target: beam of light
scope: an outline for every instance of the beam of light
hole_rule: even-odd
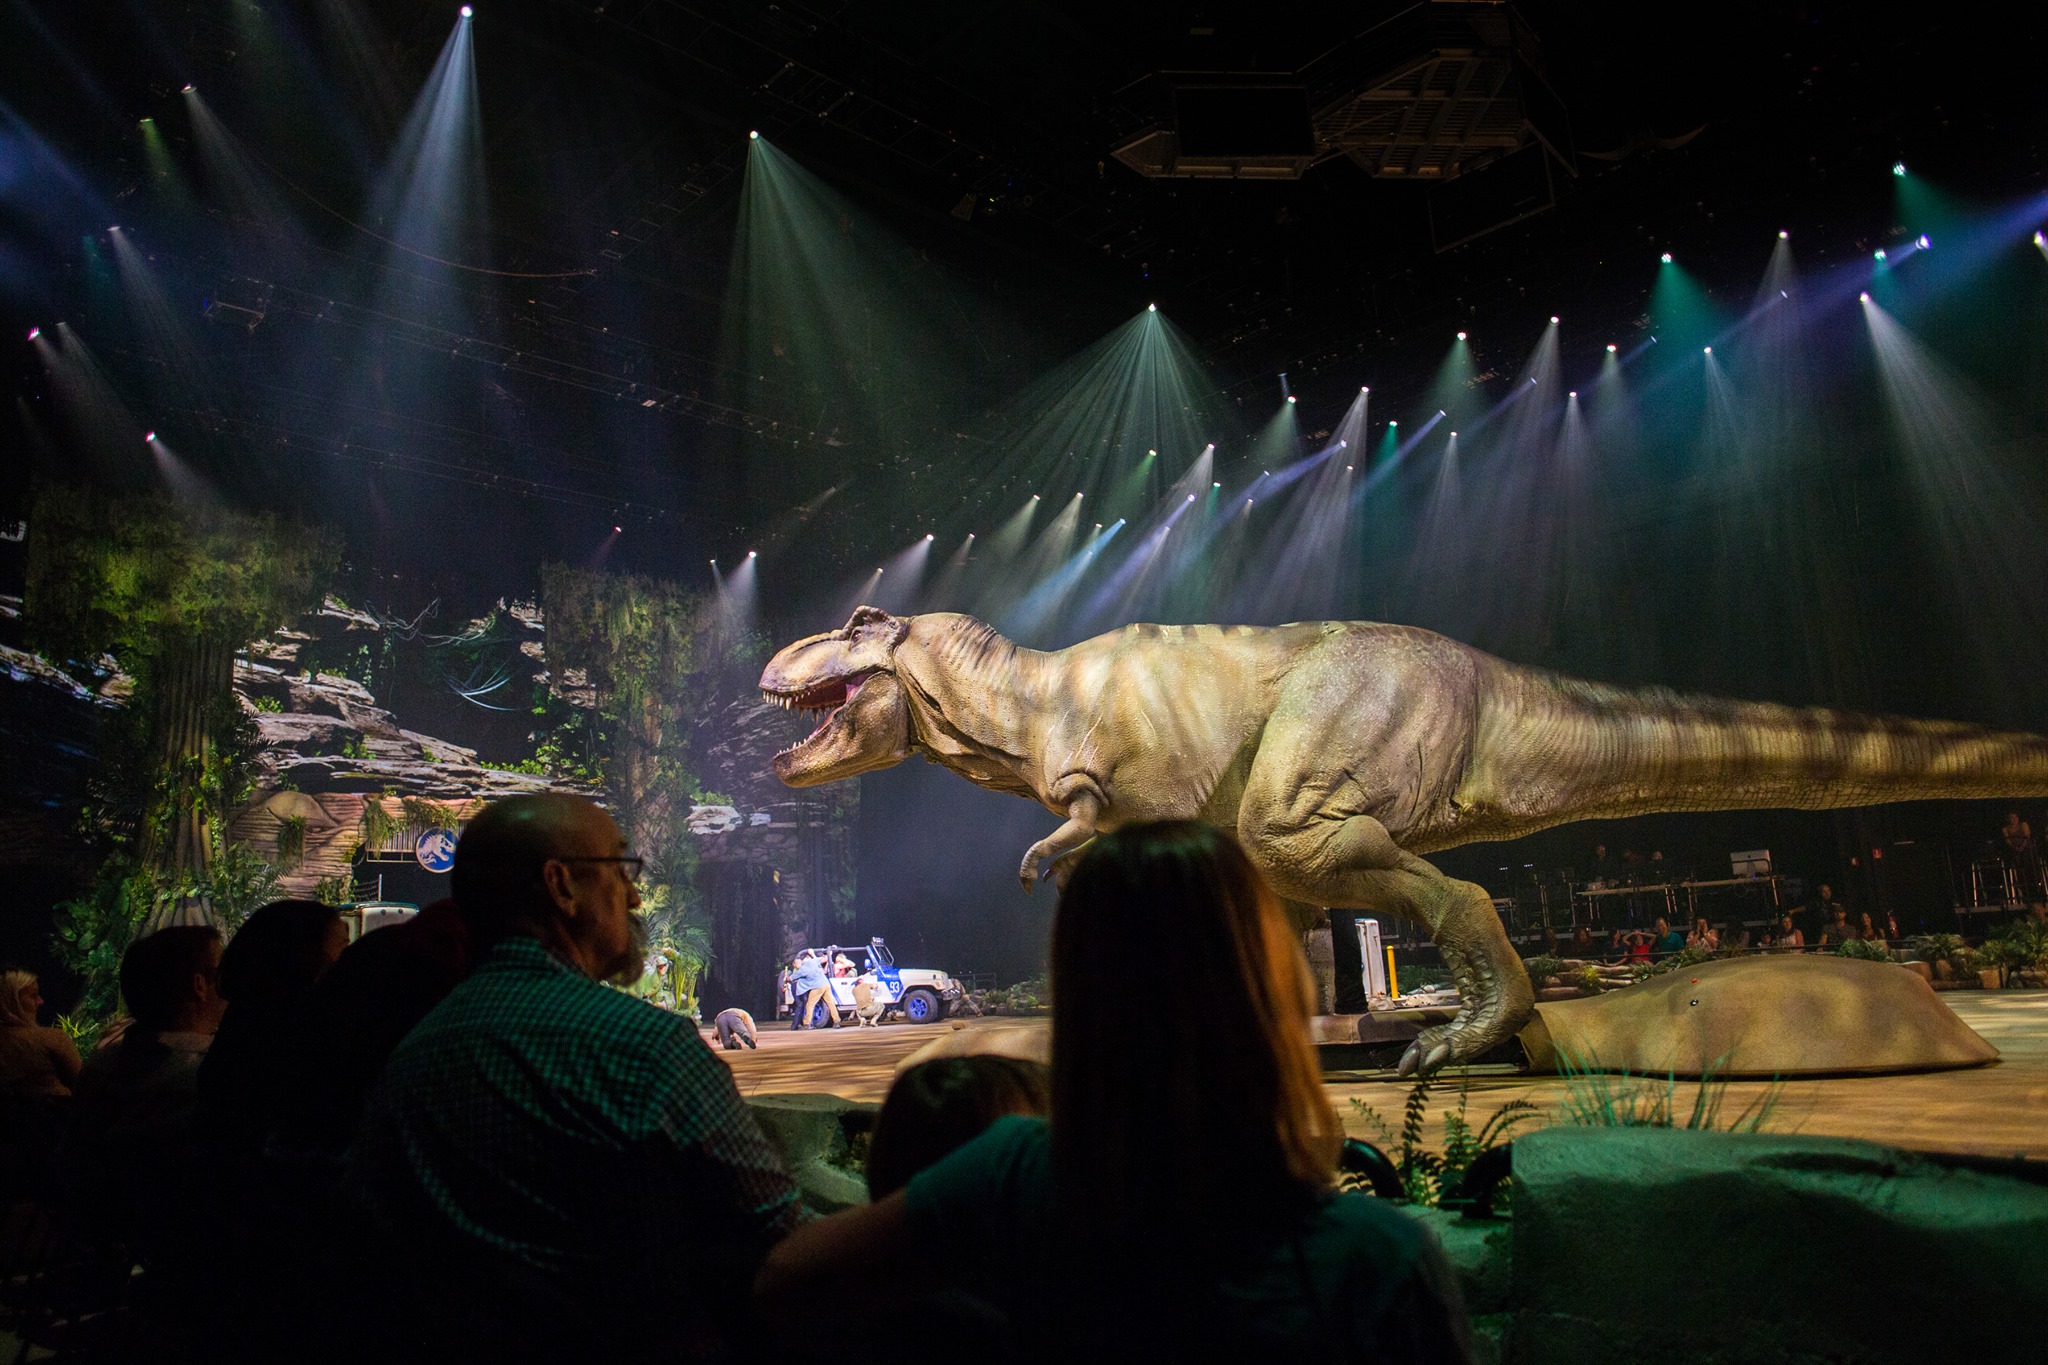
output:
[[[426,257],[486,265],[487,212],[484,199],[483,146],[471,25],[458,20],[451,28],[433,68],[415,100],[371,196],[371,220],[402,249]]]
[[[255,221],[274,231],[285,233],[289,241],[297,241],[296,219],[273,186],[270,179],[240,141],[214,114],[203,97],[188,88],[184,103],[191,124],[210,201],[218,204],[231,216]]]
[[[1162,521],[1135,546],[1088,600],[1080,615],[1080,621],[1121,623],[1127,619],[1128,609],[1141,595],[1177,522],[1194,505],[1195,499],[1189,495],[1166,511]]]
[[[117,484],[153,477],[154,467],[145,468],[134,456],[146,430],[80,335],[66,323],[61,323],[34,343],[35,354],[42,363],[54,397],[59,421],[68,438],[66,445],[83,457],[86,466]]]
[[[1012,608],[1002,623],[1007,633],[1020,640],[1033,640],[1058,616],[1067,599],[1111,541],[1127,524],[1122,518],[1106,527],[1093,529],[1078,550],[1034,587]]]
[[[1228,401],[1185,337],[1161,314],[1143,312],[1032,382],[998,411],[989,436],[996,452],[982,481],[993,487],[1075,490],[1084,491],[1097,519],[1139,521],[1163,492],[1169,469],[1212,442],[1236,451],[1242,432],[1236,405]],[[969,515],[997,515],[993,509]]]
[[[879,571],[882,575],[872,604],[896,612],[909,612],[917,609],[933,540],[929,534],[920,537],[883,563]]]
[[[152,403],[164,408],[180,402],[211,406],[213,385],[202,363],[203,353],[181,313],[174,312],[151,264],[128,232],[108,234],[133,332],[158,363],[151,370]]]
[[[879,599],[884,578],[884,569],[878,566],[861,580],[850,592],[842,596],[837,610],[832,615],[832,629],[842,625],[849,619],[855,609],[862,606],[880,606]]]
[[[758,630],[758,554],[749,550],[740,560],[730,575],[719,574],[715,600],[715,620],[725,642],[735,643],[746,639]],[[714,573],[718,569],[714,560]]]
[[[1439,410],[1410,434],[1406,435],[1394,452],[1394,458],[1397,462],[1425,438],[1448,416],[1445,411]]]
[[[746,162],[721,314],[716,377],[721,400],[800,438],[788,461],[749,467],[743,478],[767,481],[789,477],[791,460],[800,477],[818,478],[844,464],[843,448],[921,442],[933,431],[956,432],[955,458],[977,458],[986,469],[1000,467],[983,434],[962,432],[954,388],[934,378],[960,373],[963,366],[998,364],[985,302],[957,287],[943,269],[764,136],[746,141]],[[983,523],[997,515],[984,505],[968,509]],[[927,465],[935,472],[944,466],[940,456]]]
[[[176,501],[191,507],[219,507],[222,499],[211,484],[176,453],[174,449],[154,431],[149,431],[146,438],[146,445],[154,460],[157,473],[164,487]]]
[[[160,129],[153,119],[143,119],[139,128],[143,145],[144,159],[151,193],[174,221],[184,223],[191,221],[199,210],[184,173],[170,153]]]
[[[2048,611],[2038,595],[2025,590],[2038,574],[2037,547],[2024,529],[2048,524],[2048,499],[2030,447],[2005,433],[1986,400],[1905,329],[1874,299],[1861,302],[1888,415],[1901,443],[1904,470],[1920,510],[1911,523],[1923,533],[1942,582],[1928,587],[1945,591],[1945,608],[1936,615],[1973,648],[1981,675],[1995,689],[2024,688],[2037,700],[2044,689],[2010,667],[2015,640],[2040,640],[2048,626]]]
[[[976,542],[976,533],[969,532],[943,566],[926,595],[931,610],[940,611],[964,610],[967,605],[962,596],[961,582],[972,559]]]

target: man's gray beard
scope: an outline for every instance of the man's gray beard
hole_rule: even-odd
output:
[[[649,942],[647,923],[640,914],[629,912],[629,943],[621,958],[603,980],[611,984],[622,987],[633,986],[645,973]]]

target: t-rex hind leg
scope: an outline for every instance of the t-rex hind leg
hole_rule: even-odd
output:
[[[1439,948],[1461,994],[1463,1007],[1451,1022],[1424,1029],[1399,1062],[1400,1075],[1432,1073],[1448,1063],[1471,1061],[1515,1035],[1533,1012],[1534,991],[1485,890],[1475,884],[1447,877],[1430,863],[1401,849],[1378,820],[1362,815],[1336,817],[1311,814],[1298,821],[1281,812],[1260,812],[1248,795],[1238,831],[1247,851],[1281,896],[1334,907],[1367,909],[1424,923]]]

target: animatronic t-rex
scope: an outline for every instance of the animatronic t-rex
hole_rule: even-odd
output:
[[[1532,1011],[1533,991],[1484,889],[1446,876],[1418,855],[1467,842],[1512,839],[1559,823],[1658,812],[1747,808],[1830,808],[1919,799],[2048,794],[2048,737],[1951,724],[1609,687],[1509,663],[1425,630],[1364,622],[1301,623],[1269,628],[1133,625],[1054,652],[1019,647],[976,618],[948,613],[900,617],[862,606],[843,628],[790,644],[771,659],[759,684],[770,702],[826,715],[811,735],[773,759],[784,783],[806,787],[890,766],[916,751],[983,786],[1036,799],[1066,822],[1026,852],[1020,874],[1028,892],[1046,861],[1072,852],[1096,833],[1147,820],[1194,817],[1234,831],[1277,893],[1296,902],[1400,915],[1426,924],[1463,996],[1458,1017],[1424,1031],[1401,1060],[1403,1075],[1474,1058],[1516,1033]]]

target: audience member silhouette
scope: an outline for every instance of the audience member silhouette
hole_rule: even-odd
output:
[[[156,1269],[193,1262],[189,1246],[197,1211],[211,1203],[193,1142],[198,1073],[226,1006],[217,981],[222,948],[219,932],[208,926],[174,926],[136,940],[125,952],[119,974],[121,993],[133,1020],[117,1043],[95,1052],[82,1067],[60,1165],[67,1189],[87,1220],[127,1240],[142,1260]]]
[[[453,872],[454,894],[481,952],[472,971],[398,1045],[374,1088],[350,1155],[345,1188],[364,1219],[365,1251],[377,1270],[379,1358],[527,1360],[616,1359],[644,1354],[657,1305],[663,1349],[688,1357],[713,1353],[738,1338],[746,1287],[768,1246],[807,1216],[794,1185],[738,1094],[730,1070],[711,1053],[691,1021],[603,986],[641,975],[645,950],[631,855],[610,815],[578,797],[515,796],[483,810],[461,836]]]
[[[756,1289],[770,1314],[813,1314],[904,1293],[903,1260],[919,1247],[974,1247],[975,1255],[929,1261],[917,1284],[940,1283],[988,1302],[1008,1321],[1013,1353],[1030,1358],[1465,1361],[1471,1353],[1452,1275],[1428,1231],[1393,1206],[1364,1195],[1332,1193],[1334,1163],[1343,1137],[1307,1035],[1314,994],[1305,958],[1277,901],[1227,834],[1193,821],[1129,827],[1097,838],[1073,870],[1054,924],[1051,1118],[1006,1117],[886,1198],[800,1228],[770,1253]],[[1142,1048],[1109,1046],[1129,1025],[1129,968],[1139,960],[1198,1007],[1158,1015]]]
[[[228,1006],[198,1074],[201,1122],[215,1156],[230,1167],[254,1162],[260,1155],[279,1106],[307,1064],[302,1020],[311,990],[347,946],[347,928],[337,908],[312,901],[286,899],[256,910],[232,938],[221,958],[220,987]]]
[[[1010,1115],[1043,1115],[1049,1107],[1050,1072],[1042,1062],[993,1055],[940,1058],[908,1068],[893,1083],[875,1125],[866,1171],[870,1199],[880,1199],[906,1186],[910,1179],[979,1135],[998,1119]]]
[[[61,1028],[41,1026],[37,1015],[43,1004],[38,977],[22,969],[0,971],[0,1197],[27,1194],[43,1184],[61,1131],[72,1089],[80,1074],[81,1059],[70,1037]]]
[[[368,933],[346,948],[309,993],[302,1019],[303,1060],[279,1120],[278,1147],[297,1156],[323,1155],[338,1161],[351,1143],[370,1090],[397,1044],[467,975],[474,949],[466,922],[452,899],[432,903],[412,919]]]

